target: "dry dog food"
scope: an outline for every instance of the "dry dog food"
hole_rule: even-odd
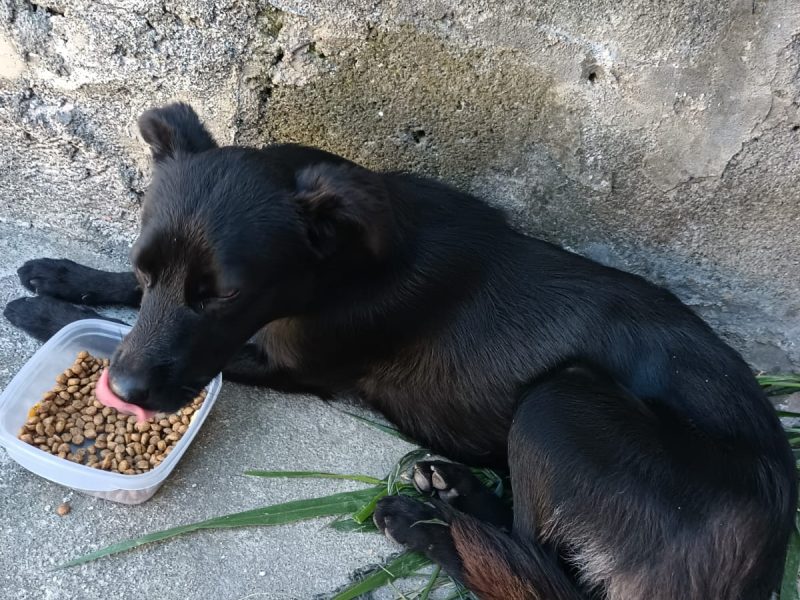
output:
[[[186,431],[205,398],[205,390],[189,405],[170,415],[160,414],[146,421],[137,422],[136,417],[122,414],[113,408],[104,406],[95,398],[95,387],[102,371],[109,363],[108,359],[95,358],[85,351],[78,353],[75,363],[56,378],[56,384],[29,412],[28,419],[19,433],[19,439],[58,457],[95,468],[130,475],[143,473],[158,466],[169,454]]]

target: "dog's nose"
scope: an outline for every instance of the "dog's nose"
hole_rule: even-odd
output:
[[[113,370],[109,374],[109,378],[108,382],[112,392],[118,397],[128,403],[140,405],[146,400],[148,394],[147,387],[138,379],[124,373],[114,373]]]

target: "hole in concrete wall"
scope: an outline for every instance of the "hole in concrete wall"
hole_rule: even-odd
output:
[[[419,128],[411,129],[411,137],[415,144],[419,145],[425,142],[426,133],[423,129]]]
[[[587,82],[591,85],[599,83],[604,73],[602,68],[591,56],[587,56],[581,63],[581,76],[582,80]]]
[[[796,132],[799,130],[800,130],[800,125],[794,125],[791,127],[791,131]]]

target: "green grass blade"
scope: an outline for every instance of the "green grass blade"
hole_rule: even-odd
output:
[[[354,513],[352,517],[357,523],[362,524],[369,519],[370,519],[375,509],[378,502],[384,497],[388,495],[387,489],[384,487],[370,499],[367,503],[362,506]]]
[[[346,514],[358,509],[378,492],[385,491],[385,486],[378,488],[368,488],[361,490],[340,493],[322,497],[288,502],[218,517],[145,535],[140,537],[113,544],[59,565],[57,569],[71,567],[95,560],[99,558],[133,549],[140,546],[200,530],[222,528],[232,528],[252,526],[279,525],[319,517]]]
[[[427,584],[420,595],[419,600],[428,600],[429,597],[434,585],[439,577],[442,568],[437,565],[431,574],[431,575]]]
[[[455,591],[443,600],[474,600],[474,596],[464,588],[458,584],[454,582],[456,587]]]
[[[369,592],[384,586],[397,579],[414,575],[420,569],[432,563],[423,555],[411,552],[405,552],[371,575],[334,596],[332,600],[351,600]]]
[[[800,375],[796,374],[788,375],[758,375],[757,379],[759,383],[765,390],[768,395],[779,395],[785,393],[790,393],[793,391],[800,390]]]
[[[245,475],[258,477],[271,478],[313,478],[326,479],[347,480],[359,482],[375,486],[386,484],[382,480],[369,476],[357,474],[341,474],[325,472],[307,471],[273,471],[249,470],[244,473]]]
[[[412,444],[417,444],[412,440],[393,427],[385,425],[345,410],[337,409],[341,412],[366,424],[372,427]]]
[[[800,535],[796,524],[792,531],[789,542],[783,577],[780,590],[780,600],[800,600],[800,592],[798,592],[798,572],[800,569]]]
[[[339,532],[378,533],[379,531],[371,520],[367,520],[360,524],[351,517],[347,517],[345,518],[336,520],[329,524],[329,527]]]

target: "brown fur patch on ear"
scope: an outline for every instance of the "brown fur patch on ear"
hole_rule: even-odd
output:
[[[354,240],[362,245],[377,259],[384,257],[390,249],[394,232],[395,219],[387,191],[380,175],[354,165],[330,164],[319,164],[301,170],[297,175],[297,199],[302,213],[307,222],[312,243],[322,254],[328,255]]]

